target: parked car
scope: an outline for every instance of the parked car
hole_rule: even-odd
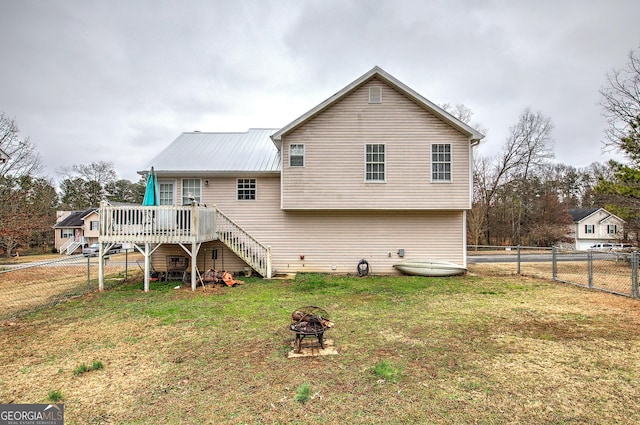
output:
[[[99,245],[100,244],[96,243],[91,245],[84,248],[83,249],[83,255],[88,257],[93,256],[97,256],[99,253]],[[107,254],[113,254],[118,253],[122,249],[122,245],[120,244],[114,244],[107,252]]]
[[[625,243],[601,243],[593,245],[588,249],[598,251],[626,251],[631,252],[638,249],[631,244]]]

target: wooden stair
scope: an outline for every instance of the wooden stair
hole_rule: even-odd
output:
[[[271,262],[271,248],[262,244],[227,216],[219,210],[217,210],[216,225],[219,240],[222,242],[238,256],[264,278],[271,279],[272,275]]]

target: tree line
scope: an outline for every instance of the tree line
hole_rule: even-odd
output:
[[[637,244],[640,240],[640,47],[629,54],[626,66],[606,74],[606,83],[600,90],[600,105],[608,123],[603,145],[624,154],[624,162],[594,163],[584,169],[553,162],[552,140],[553,122],[541,112],[525,109],[511,128],[501,149],[494,156],[476,156],[473,166],[473,205],[467,216],[467,238],[469,244],[551,246],[565,241],[572,221],[568,213],[570,209],[603,207],[625,220],[625,238]],[[27,138],[21,138],[15,119],[0,113],[0,149],[11,158],[0,166],[0,246],[8,256],[19,246],[23,248],[45,246],[53,242],[52,226],[56,223],[56,210],[81,210],[98,206],[101,200],[140,204],[144,195],[145,183],[143,177],[136,183],[118,177],[111,162],[72,165],[58,171],[63,177],[58,188],[48,179],[38,176],[43,164],[34,144]],[[442,108],[469,125],[473,114],[466,106],[444,104]],[[481,125],[471,124],[482,132]]]
[[[97,207],[102,199],[117,202],[140,204],[144,196],[145,182],[142,177],[137,183],[118,178],[112,162],[94,162],[90,164],[79,164],[57,171],[63,178],[57,189],[51,179],[38,176],[42,169],[42,160],[35,146],[28,137],[21,137],[17,121],[4,113],[0,113],[0,149],[10,158],[0,165],[0,247],[6,256],[11,256],[19,246],[23,249],[36,248],[48,249],[54,242],[52,226],[56,223],[56,210],[84,210],[91,207]]]
[[[600,106],[608,124],[602,145],[622,154],[625,160],[621,162],[612,160],[605,164],[595,163],[581,169],[552,162],[551,137],[553,126],[550,118],[528,109],[521,114],[517,123],[511,127],[506,140],[498,154],[492,157],[477,157],[474,164],[473,205],[467,217],[468,243],[475,245],[516,245],[549,246],[565,242],[572,220],[567,212],[572,209],[603,207],[626,221],[623,239],[640,246],[640,48],[630,51],[626,66],[606,74],[606,83],[600,90]]]

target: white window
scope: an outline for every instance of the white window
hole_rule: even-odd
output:
[[[595,225],[591,224],[585,224],[585,234],[594,234],[595,232]]]
[[[175,205],[174,198],[175,191],[174,188],[174,182],[170,181],[159,181],[159,205]]]
[[[289,151],[289,165],[292,167],[303,167],[304,165],[305,148],[304,144],[291,144]]]
[[[182,205],[190,205],[191,201],[190,197],[194,197],[196,202],[200,203],[201,199],[200,179],[182,179]]]
[[[237,179],[237,200],[256,200],[256,179],[248,178],[244,179]]]
[[[66,228],[62,228],[61,231],[61,238],[65,239],[66,238],[73,238],[74,236],[74,229]]]
[[[365,154],[365,181],[370,182],[385,182],[385,144],[367,144]]]
[[[451,171],[451,144],[431,144],[431,159],[432,181],[442,181],[449,182],[452,180]]]
[[[90,221],[90,229],[91,231],[95,230],[99,230],[99,221],[97,220],[94,220]]]
[[[370,87],[369,88],[369,103],[376,104],[382,103],[382,87],[378,86],[372,86]]]
[[[610,234],[617,234],[618,232],[617,225],[613,224],[609,224],[608,226],[607,224],[607,233]]]

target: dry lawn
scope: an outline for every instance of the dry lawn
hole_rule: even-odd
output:
[[[59,390],[64,396],[66,424],[401,424],[414,423],[455,424],[466,423],[501,424],[528,423],[634,424],[640,422],[637,404],[640,394],[640,304],[635,300],[529,278],[509,276],[469,276],[444,279],[371,277],[366,278],[299,275],[295,280],[266,282],[254,279],[239,287],[202,290],[173,289],[173,284],[155,284],[150,293],[140,292],[140,283],[86,296],[3,325],[0,331],[0,403],[47,403],[50,390]],[[288,329],[290,311],[305,305],[320,305],[330,312],[335,325],[329,336],[340,354],[326,357],[286,359],[294,337]],[[374,366],[384,360],[401,373],[395,381],[386,381],[373,373]],[[89,365],[97,359],[106,367],[76,376],[73,372],[82,363]],[[293,399],[302,383],[310,384],[310,398],[305,404]]]
[[[631,295],[631,269],[629,263],[624,261],[595,260],[592,266],[592,286],[598,288],[626,295]],[[568,282],[587,287],[589,286],[587,261],[558,261],[557,266],[557,279],[564,282]],[[471,272],[487,276],[505,276],[517,274],[517,264],[513,262],[505,262],[501,263],[484,263],[472,264],[469,268]],[[548,262],[537,263],[533,262],[522,262],[520,270],[521,275],[546,279],[552,279],[552,264]]]
[[[38,266],[0,272],[0,301],[3,307],[0,318],[12,317],[19,313],[47,306],[69,297],[85,293],[90,289],[97,289],[98,281],[98,258],[90,258],[90,282],[87,282],[87,260],[83,257],[80,262],[68,260],[58,254],[53,254],[55,258],[48,256],[36,256],[37,260],[47,264]],[[121,282],[124,275],[124,254],[112,255],[105,265],[105,285],[109,286],[114,281]],[[129,255],[129,274],[139,274],[139,270],[135,265],[137,261],[141,261],[141,254]],[[23,256],[19,259],[30,258],[32,263],[34,257]]]

